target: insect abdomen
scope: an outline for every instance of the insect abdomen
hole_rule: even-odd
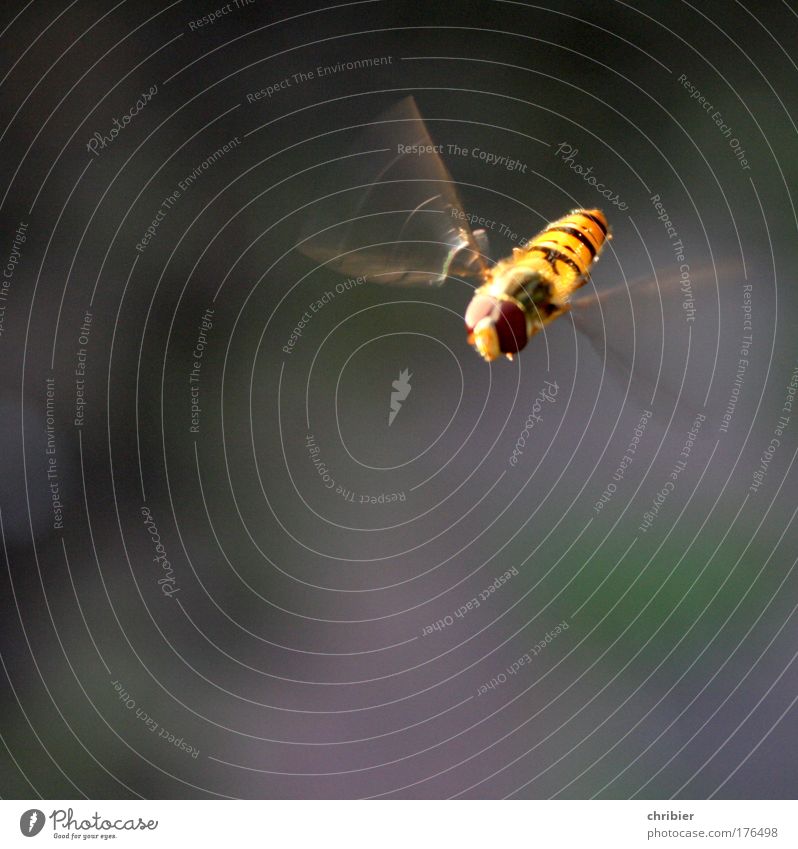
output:
[[[550,224],[529,242],[526,248],[528,252],[541,254],[557,275],[584,277],[594,259],[598,254],[607,238],[607,219],[599,209],[584,210],[579,209]]]

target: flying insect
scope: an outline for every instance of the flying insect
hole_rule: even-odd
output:
[[[488,239],[485,229],[471,229],[469,222],[475,219],[465,213],[453,180],[440,155],[443,146],[434,144],[413,98],[409,96],[375,122],[361,136],[359,152],[390,152],[389,160],[371,181],[335,192],[336,200],[352,191],[358,199],[351,216],[307,236],[301,250],[345,274],[396,285],[440,285],[454,276],[471,282],[475,290],[464,316],[468,341],[488,363],[504,355],[511,360],[544,325],[570,310],[569,297],[589,280],[589,271],[610,236],[606,217],[600,209],[577,209],[546,226],[538,235],[514,249],[509,256],[490,265],[488,258]],[[386,242],[385,234],[395,237]]]
[[[598,209],[585,210],[579,209],[552,223],[523,247],[514,248],[512,255],[500,261],[493,267],[482,271],[485,281],[476,291],[465,313],[465,323],[469,341],[486,361],[492,361],[502,355],[512,359],[542,327],[568,310],[570,295],[587,281],[589,269],[601,250],[608,236],[608,225],[604,214]]]

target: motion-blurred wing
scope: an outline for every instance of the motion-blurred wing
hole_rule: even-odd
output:
[[[299,245],[300,252],[349,276],[363,276],[375,282],[408,285],[440,285],[449,275],[477,277],[485,270],[486,236],[484,231],[471,231],[454,183],[441,157],[442,146],[434,143],[412,97],[405,98],[363,131],[351,156],[335,163],[334,182],[324,191],[305,227],[305,234]]]
[[[721,324],[729,325],[727,317],[737,311],[743,278],[742,271],[729,266],[717,267],[707,266],[684,275],[678,272],[653,275],[597,291],[590,282],[572,300],[572,313],[577,328],[587,337],[599,358],[612,370],[623,377],[637,398],[652,403],[658,394],[670,400],[681,400],[696,409],[703,407],[722,365],[718,358]]]

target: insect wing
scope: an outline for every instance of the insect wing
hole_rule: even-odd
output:
[[[571,301],[573,321],[607,368],[623,379],[636,399],[652,405],[656,398],[683,402],[694,408],[703,407],[717,370],[720,315],[719,306],[725,312],[730,293],[736,293],[743,278],[742,271],[731,266],[715,267],[708,265],[692,272],[686,277],[678,272],[646,276],[605,289],[596,289],[591,279]]]
[[[406,98],[380,117],[362,133],[352,154],[335,164],[334,181],[315,206],[299,248],[302,253],[349,276],[361,276],[377,282],[405,285],[439,285],[451,275],[478,278],[486,268],[487,237],[484,231],[471,232],[454,182],[441,157],[441,145],[435,145],[412,97]]]

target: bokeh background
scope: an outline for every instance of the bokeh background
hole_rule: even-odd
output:
[[[0,384],[2,579],[2,795],[14,798],[445,798],[795,798],[798,784],[796,505],[796,228],[796,7],[790,2],[410,2],[75,2],[6,3],[2,11]],[[354,284],[296,247],[308,233],[348,218],[400,137],[383,125],[375,149],[365,127],[412,94],[469,213],[488,220],[492,261],[573,207],[603,207],[614,234],[579,302],[512,362],[483,363],[465,343],[462,319],[474,283],[458,278],[437,289]],[[411,388],[390,426],[392,385],[406,369]],[[512,169],[480,157],[476,150],[518,162]]]

